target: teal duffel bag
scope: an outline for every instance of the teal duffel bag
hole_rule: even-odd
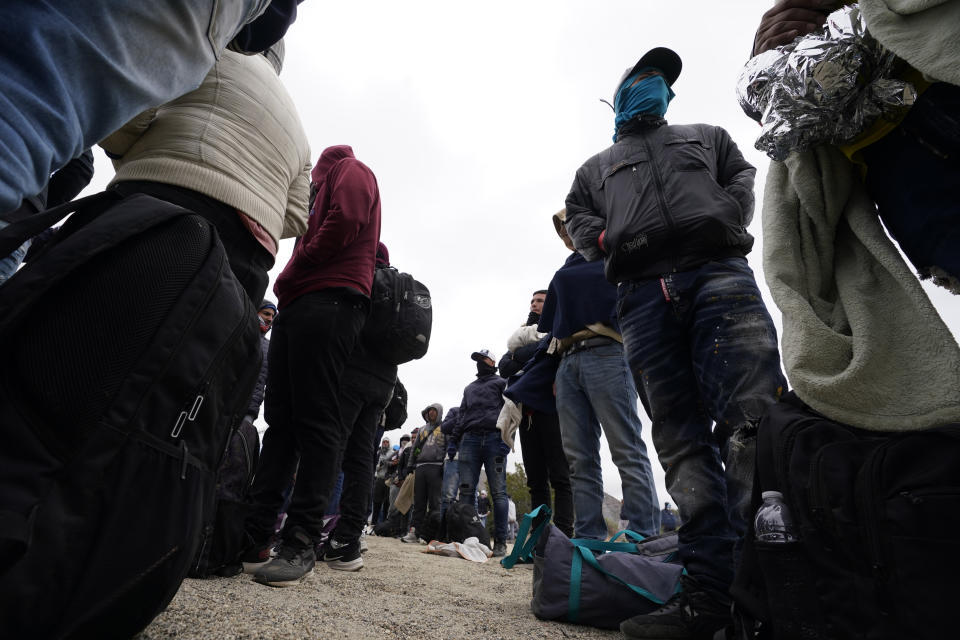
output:
[[[607,541],[568,538],[549,523],[549,509],[541,506],[525,516],[513,552],[501,562],[508,569],[515,563],[532,560],[534,565],[532,611],[538,618],[582,624],[608,629],[618,629],[621,622],[633,616],[655,610],[680,589],[680,577],[683,571],[676,554],[677,540],[676,533],[646,539],[631,531],[622,531]],[[625,542],[615,541],[623,535]]]

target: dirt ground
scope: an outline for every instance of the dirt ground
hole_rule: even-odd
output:
[[[254,583],[249,575],[203,580],[187,579],[166,611],[138,636],[138,640],[198,639],[287,639],[496,640],[572,638],[583,640],[621,638],[620,632],[537,620],[530,611],[533,566],[519,564],[509,571],[502,568],[496,558],[480,564],[461,559],[422,553],[426,546],[405,544],[396,539],[370,536],[363,569],[358,572],[333,571],[321,564],[296,588],[272,588]]]

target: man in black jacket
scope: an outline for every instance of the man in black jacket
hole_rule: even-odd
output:
[[[495,530],[493,554],[498,557],[505,555],[507,530],[508,502],[506,491],[506,461],[510,448],[503,440],[496,424],[504,402],[502,394],[507,382],[497,374],[496,361],[489,350],[484,349],[471,354],[471,358],[477,363],[477,378],[465,388],[460,408],[460,416],[452,438],[458,446],[460,481],[459,502],[474,506],[476,489],[481,467],[485,467],[487,479],[494,505]]]
[[[545,505],[553,510],[553,523],[568,537],[574,537],[574,504],[569,465],[564,451],[558,415],[556,411],[548,412],[526,409],[518,428],[522,457],[531,499],[531,507]],[[548,290],[537,290],[532,295],[527,322],[515,331],[508,341],[508,350],[498,364],[501,377],[508,378],[518,372],[533,355],[541,338],[547,335],[537,331]],[[551,487],[556,500],[551,500]]]
[[[618,316],[630,367],[637,387],[647,395],[652,413],[654,443],[666,474],[667,489],[678,506],[683,523],[678,548],[686,570],[684,589],[657,611],[626,620],[620,628],[630,638],[708,638],[729,621],[729,588],[733,572],[734,545],[745,532],[753,473],[756,427],[767,406],[776,401],[785,386],[779,363],[776,332],[745,257],[754,243],[746,228],[752,218],[754,169],[743,157],[724,129],[704,124],[669,126],[663,118],[682,64],[678,55],[667,48],[654,48],[621,77],[614,96],[615,144],[591,158],[579,169],[566,201],[567,227],[577,250],[588,260],[604,259],[606,279],[618,284]]]

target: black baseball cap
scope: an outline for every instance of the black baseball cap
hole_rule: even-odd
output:
[[[616,95],[624,81],[644,67],[654,67],[663,72],[667,85],[672,86],[680,74],[682,67],[682,61],[677,53],[667,47],[657,47],[650,50],[642,56],[634,66],[626,70],[617,83],[614,93],[614,100],[616,99]]]

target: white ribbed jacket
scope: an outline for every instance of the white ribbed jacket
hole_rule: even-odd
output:
[[[114,160],[116,175],[111,183],[129,180],[149,180],[191,189],[234,207],[262,225],[275,240],[301,235],[306,228],[311,163],[309,145],[295,106],[273,67],[262,55],[247,56],[230,51],[225,51],[197,89],[159,107],[143,113],[99,144]]]

